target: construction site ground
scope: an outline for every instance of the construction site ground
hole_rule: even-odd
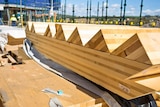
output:
[[[56,62],[60,65],[74,71],[78,75],[83,77],[114,93],[115,93],[129,101],[129,100],[143,96],[152,92],[153,96],[157,103],[158,107],[160,107],[159,85],[156,82],[160,80],[159,75],[159,69],[155,70],[154,68],[159,68],[159,60],[160,58],[158,54],[160,50],[154,47],[155,45],[159,44],[156,37],[158,36],[159,29],[141,29],[136,27],[118,26],[94,26],[95,29],[89,25],[77,25],[77,26],[66,24],[40,23],[30,23],[26,28],[26,37],[24,37],[14,38],[23,35],[24,31],[21,32],[15,29],[2,27],[3,32],[8,35],[8,44],[5,46],[3,54],[0,54],[0,107],[53,107],[49,105],[52,103],[63,105],[63,107],[109,107],[101,97],[87,90],[75,84],[65,79],[64,75],[58,76],[60,75],[55,74],[58,70],[54,73],[44,68],[39,64],[40,60],[33,57],[34,53],[28,54],[33,48],[26,45],[24,39],[32,40],[30,46],[34,45],[35,48],[49,59]],[[147,57],[148,53],[153,53],[151,59]],[[24,50],[31,49],[25,53],[22,47],[25,46]],[[27,57],[26,54],[30,55],[34,60]],[[148,72],[145,71],[149,67],[150,68]],[[103,27],[99,30],[96,29],[100,27]],[[140,33],[136,34],[135,35],[135,31]],[[120,41],[124,43],[120,45]],[[64,71],[64,67],[60,69]],[[108,69],[108,73],[104,72]],[[113,76],[109,74],[113,72]],[[130,52],[127,54],[120,54]],[[88,88],[90,86],[85,84]],[[148,79],[147,76],[152,78]],[[86,83],[81,81],[77,82]],[[12,32],[9,35],[8,32]],[[13,33],[15,37],[12,37]],[[155,67],[153,62],[155,61]],[[75,80],[78,77],[74,77]],[[143,39],[139,37],[144,37]],[[143,49],[148,49],[147,51]]]
[[[33,60],[29,59],[25,56],[24,55],[22,48],[20,53],[23,53],[22,58],[24,63],[16,65],[12,65],[12,63],[8,63],[8,58],[7,60],[2,58],[1,60],[6,61],[5,65],[1,66],[0,69],[0,88],[1,102],[0,107],[49,107],[49,102],[51,98],[55,98],[59,100],[64,107],[107,107],[107,106],[102,99],[98,96],[74,84],[51,72],[45,69]],[[61,90],[62,94],[59,95],[52,93],[43,92],[42,90],[46,89],[47,88],[48,88],[55,91]]]

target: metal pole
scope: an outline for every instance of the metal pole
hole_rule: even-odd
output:
[[[125,20],[125,13],[126,7],[127,3],[126,5],[126,0],[124,2],[124,6],[123,19],[123,23]]]
[[[99,3],[98,1],[97,10],[97,21],[99,21]]]
[[[49,12],[50,17],[49,15],[50,22],[51,20],[53,23],[53,0],[51,0],[50,12],[49,10],[50,14]]]
[[[20,14],[21,24],[23,28],[23,20],[22,7],[22,0],[20,0]]]
[[[139,25],[139,27],[142,20],[141,16],[142,18],[142,12],[143,4],[143,0],[141,0],[140,10],[140,14]]]
[[[62,4],[62,14],[61,18],[62,16],[62,22],[64,18],[63,8],[64,6]]]
[[[88,7],[89,1],[87,0],[87,12],[86,23],[88,23],[88,9],[89,11]]]
[[[51,0],[51,10],[53,10],[53,0]]]
[[[91,23],[91,15],[92,5],[91,7],[92,3],[91,0],[90,1],[90,12],[89,23]]]
[[[104,6],[104,0],[102,3],[102,20],[103,22],[103,18]]]
[[[106,16],[105,20],[107,21],[108,17],[108,0],[106,0]]]
[[[122,23],[122,16],[123,4],[123,0],[121,0],[121,4],[120,11],[121,9],[120,14],[120,26]]]
[[[65,0],[64,11],[64,20],[66,20],[66,0]]]
[[[8,25],[10,25],[10,15],[9,8],[7,8],[7,13],[8,21]]]
[[[73,11],[72,18],[74,24],[74,11],[75,13],[74,4],[73,6],[73,10],[72,13]]]

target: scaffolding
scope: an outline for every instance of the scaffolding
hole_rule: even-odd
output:
[[[61,6],[61,0],[1,0],[0,3],[1,4],[3,5],[4,9],[2,12],[2,13],[4,17],[2,17],[3,21],[7,24],[9,24],[10,17],[13,13],[14,15],[15,13],[16,17],[21,24],[24,23],[24,25],[26,21],[45,21],[47,20],[49,16],[49,12],[51,9],[51,2],[53,2],[53,11],[58,11]],[[5,17],[6,16],[8,17]]]

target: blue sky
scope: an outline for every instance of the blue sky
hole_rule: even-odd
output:
[[[72,7],[74,3],[75,6],[75,15],[78,16],[86,16],[87,12],[86,13],[87,5],[87,0],[66,0],[67,3],[67,8],[66,13],[72,15]],[[160,15],[160,0],[143,0],[143,11],[142,15],[144,16],[145,15]],[[127,16],[139,16],[140,12],[140,6],[141,0],[127,0],[126,13]],[[121,0],[108,0],[108,15],[111,16],[116,15],[114,16],[119,16],[120,14],[120,8]],[[102,14],[102,3],[103,1],[106,2],[106,0],[98,0],[92,0],[92,15],[97,15],[97,7],[98,1],[99,1],[100,8],[99,12],[99,16],[103,15]],[[61,0],[63,6],[65,1],[65,0]],[[105,9],[103,14],[105,15]],[[106,4],[107,3],[103,4],[106,5]]]

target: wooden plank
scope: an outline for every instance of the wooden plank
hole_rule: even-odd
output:
[[[124,33],[128,34],[132,34],[132,35],[136,33],[150,33],[148,32],[152,33],[156,32],[160,32],[160,29],[158,28],[146,28],[138,27],[124,26],[115,26],[113,27],[101,28],[105,34],[126,34]]]
[[[54,37],[56,33],[56,30],[55,23],[48,23],[50,28],[50,31],[52,35],[52,37]]]
[[[155,90],[158,91],[159,91],[160,87],[158,84],[157,86],[157,82],[160,81],[160,76],[158,75],[159,76],[155,76],[148,78],[143,79],[145,78],[141,79],[138,80],[137,78],[136,82],[145,86],[150,87],[150,88]]]
[[[18,50],[14,51],[10,51],[9,54],[18,62],[14,64],[22,64],[23,63],[22,60],[22,56],[20,56],[20,53],[19,55]]]
[[[55,25],[56,29],[56,33],[54,37],[55,38],[59,40],[61,40],[65,41],[65,38],[63,30],[61,25],[59,24],[57,24]]]
[[[82,45],[82,40],[81,39],[77,28],[75,28],[75,29],[69,38],[68,38],[67,42],[75,44],[83,46]]]
[[[160,33],[160,32],[151,32],[153,33],[147,32],[149,33],[139,33],[138,35],[139,39],[141,42],[148,57],[152,64],[153,65],[155,65],[160,64],[160,47],[159,49],[160,43],[159,45],[160,41],[160,37],[159,39]]]
[[[49,39],[42,36],[43,37],[39,38],[38,35],[31,36],[33,35],[29,34],[28,33],[28,37],[32,39],[33,41],[37,41],[48,45],[51,46],[55,47],[56,46],[51,43],[54,42],[55,42],[57,47],[61,47],[63,49],[65,46],[65,49],[71,52],[74,51],[72,52],[77,52],[75,53],[79,55],[77,56],[81,56],[84,57],[88,59],[89,57],[89,60],[94,60],[94,58],[96,58],[95,60],[99,62],[97,63],[101,63],[99,64],[103,63],[107,66],[112,66],[113,64],[114,63],[106,63],[106,60],[100,60],[99,58],[93,57],[91,57],[93,56],[91,55],[96,56],[96,54],[98,54],[98,56],[102,58],[110,60],[108,61],[111,62],[109,61],[114,60],[114,58],[112,59],[111,57],[111,60],[108,56],[109,55],[111,54],[104,53],[106,54],[100,53],[102,52],[94,54],[93,54],[94,52],[95,51],[91,52],[93,51],[87,48],[75,47],[69,47],[68,49],[68,43],[64,42],[60,43],[62,42],[57,41],[54,39],[49,40]],[[146,68],[147,67],[143,65],[145,64],[136,63],[138,64],[134,63],[136,65],[134,66],[135,65],[131,65],[135,67],[132,67],[137,70],[142,70]],[[116,62],[120,64],[120,63],[124,62],[124,63],[128,65],[127,63],[130,63],[125,61],[129,61],[127,60],[122,60],[121,58],[117,57],[115,58],[119,58],[118,59]],[[86,54],[83,52],[87,51],[87,53],[88,53],[90,54]],[[127,72],[130,69],[126,69]],[[132,72],[133,74],[137,72]],[[46,41],[50,41],[51,42],[46,42]],[[73,46],[75,45],[71,45],[69,46]],[[107,56],[108,57],[105,57],[103,56]],[[102,54],[102,56],[100,55]],[[117,64],[116,66],[118,66]],[[131,73],[130,75],[132,75]],[[37,37],[34,37],[35,36]],[[77,49],[74,49],[75,48]],[[84,50],[85,48],[85,51]],[[133,61],[132,62],[133,64]]]
[[[138,38],[136,35],[138,34],[136,34],[129,39],[123,44],[112,52],[113,55],[119,55],[129,47],[135,42],[139,39]]]
[[[68,59],[66,59],[66,61],[63,56],[55,57],[58,53],[56,55],[53,53],[51,54],[53,54],[52,56],[49,52],[48,54],[50,55],[49,59],[50,57],[55,58],[52,60],[54,60],[62,64],[62,65],[67,67],[73,70],[79,74],[85,77],[90,80],[91,80],[100,85],[110,90],[112,90],[113,93],[117,93],[125,98],[135,98],[134,95],[140,95],[135,97],[139,97],[143,93],[137,92],[138,91],[136,90],[140,88],[140,86],[135,87],[137,88],[136,89],[128,88],[127,89],[128,91],[127,92],[122,89],[119,87],[120,83],[124,84],[126,83],[127,85],[124,86],[125,87],[132,87],[129,85],[129,86],[128,85],[128,84],[131,84],[135,86],[136,86],[134,83],[128,83],[126,81],[120,80],[116,78],[117,79],[113,78],[110,78],[112,77],[108,76],[102,72],[98,72],[97,69],[95,72],[95,70],[90,68],[90,70],[86,68],[85,67],[78,64],[76,64],[76,62],[71,61]],[[133,94],[134,92],[134,94],[133,96],[130,92],[131,89]],[[61,59],[56,59],[59,58],[60,58],[61,57]],[[41,50],[40,48],[37,49]],[[61,62],[62,57],[63,59]],[[65,60],[65,64],[64,61],[64,59]],[[112,73],[113,75],[115,74],[113,73]],[[74,56],[69,56],[72,57]],[[140,91],[142,92],[142,90]],[[84,72],[85,71],[87,72]],[[110,84],[111,83],[113,84]],[[122,92],[123,91],[125,92]],[[144,92],[143,94],[144,95]]]
[[[39,34],[44,35],[45,32],[47,28],[48,24],[49,23],[37,22],[33,22],[34,28],[34,32]]]
[[[141,96],[153,91],[146,87],[137,84],[129,80],[124,79],[129,79],[133,76],[145,76],[141,74],[143,74],[146,69],[150,76],[153,69],[149,69],[150,66],[152,66],[147,54],[145,53],[147,52],[142,43],[139,37],[136,33],[147,32],[151,32],[160,31],[159,29],[145,29],[137,27],[126,27],[128,26],[122,27],[118,26],[117,28],[111,28],[107,25],[108,29],[103,28],[107,26],[100,26],[104,29],[102,33],[106,41],[108,47],[110,52],[118,47],[116,54],[114,55],[111,55],[107,53],[96,51],[90,47],[88,48],[68,43],[65,41],[61,41],[54,39],[49,39],[45,37],[37,35],[28,32],[28,36],[31,41],[35,42],[35,46],[40,52],[46,54],[44,55],[48,57],[79,74],[96,83],[102,86],[127,99],[130,99]],[[94,27],[83,25],[77,24],[77,28],[80,35],[80,39],[82,39],[82,43],[84,46],[87,42],[85,41],[90,41],[93,36],[97,33],[96,30],[99,29],[98,26]],[[63,27],[61,30],[61,26],[57,26],[57,32],[62,31],[58,35],[62,34]],[[145,93],[142,89],[146,88],[147,90]],[[130,89],[133,93],[135,94],[130,94]],[[70,25],[66,24],[66,26],[74,26],[69,24]],[[128,61],[126,58],[132,59]],[[152,38],[153,41],[156,38]],[[94,43],[92,46],[96,46]],[[134,59],[136,61],[130,61]],[[147,64],[141,64],[145,62]],[[141,63],[136,62],[140,61]]]
[[[135,31],[133,34],[133,30],[129,30],[125,29],[126,30],[118,29],[113,30],[115,29],[102,29],[102,33],[104,37],[106,43],[108,47],[110,52],[114,51],[116,49],[127,40],[135,34]]]
[[[126,58],[133,60],[138,59],[140,55],[141,57],[143,55],[143,51],[142,47],[139,47],[139,48],[135,50],[135,51],[130,54],[127,54]]]
[[[7,57],[12,64],[18,63],[17,62],[12,56],[8,55],[7,56]]]
[[[62,26],[62,28],[64,33],[65,39],[68,41],[72,41],[67,39],[72,38],[69,36],[73,35],[74,31],[76,34],[74,34],[78,36],[79,34],[76,32],[75,31],[76,28],[77,30],[76,25],[65,24],[61,24]],[[75,37],[77,36],[72,36]]]
[[[34,23],[29,21],[27,22],[28,30],[29,31],[31,31],[32,27],[32,23]]]
[[[120,46],[111,53],[111,54],[127,58],[133,60],[137,61],[142,63],[151,64],[151,63],[146,53],[146,51],[145,51],[141,42],[139,39],[138,35],[136,34],[130,38]]]
[[[111,91],[114,93],[115,93],[127,99],[132,99],[151,93],[149,92],[153,92],[153,90],[151,90],[146,87],[144,87],[127,80],[123,81],[125,80],[118,80],[114,78],[112,78],[103,74],[93,70],[94,69],[89,70],[85,68],[83,67],[85,66],[79,66],[81,65],[77,64],[76,63],[63,58],[63,60],[61,60],[62,58],[62,56],[57,57],[54,53],[47,58],[51,58],[55,61],[56,61],[66,67],[71,69],[79,74],[92,81],[96,83],[97,84],[98,84]],[[148,91],[144,92],[143,90],[140,90],[145,88]],[[40,49],[43,49],[41,48],[37,48],[43,52],[44,54],[44,51]],[[45,54],[47,54],[46,52]]]
[[[104,52],[109,52],[109,50],[107,46],[102,33],[101,30],[97,33],[97,34],[88,41],[89,42],[85,44],[85,47],[97,50]]]
[[[23,44],[23,42],[24,38],[15,38],[9,34],[8,35],[8,43],[6,44],[11,45],[18,45]]]
[[[132,27],[128,26],[120,26],[122,27],[116,26],[112,27],[112,26],[110,27],[103,28],[101,29],[103,34],[106,41],[106,43],[110,51],[111,52],[118,48],[121,45],[127,40],[131,37],[137,33],[141,33],[146,32],[144,33],[155,32],[160,32],[160,30],[159,29],[147,28]]]
[[[147,88],[125,79],[130,72],[131,70],[132,72],[131,76],[135,73],[140,71],[149,67],[148,65],[143,64],[136,62],[124,59],[124,58],[117,57],[106,53],[97,51],[95,50],[72,44],[68,44],[67,42],[54,39],[49,39],[45,37],[36,35],[32,36],[32,34],[27,37],[33,41],[34,45],[40,52],[45,54],[48,58],[50,58],[68,68],[81,75],[94,82],[111,91],[127,99],[130,99],[141,96],[153,91]],[[127,87],[126,89],[129,91],[124,91],[122,87]],[[145,93],[143,89],[146,88]],[[35,41],[34,37],[35,38],[37,39]],[[126,73],[128,74],[126,76],[125,72]],[[122,70],[124,70],[123,74]],[[38,44],[35,43],[39,42],[38,43]],[[46,47],[48,48],[43,48]],[[137,68],[134,67],[136,66]]]
[[[160,74],[160,69],[159,71],[160,65],[155,65],[153,66],[152,66],[140,72],[135,74],[135,75],[130,76],[128,79],[134,80],[137,79],[141,79],[145,78],[156,77]]]
[[[85,46],[86,43],[96,34],[97,34],[97,33],[100,29],[100,28],[89,25],[82,24],[78,24],[77,27],[80,37],[82,41],[83,46]]]
[[[25,30],[25,32],[28,32],[29,30],[29,25],[27,23]]]
[[[32,60],[25,60],[25,64],[13,66],[15,67],[13,69],[11,66],[7,66],[0,69],[0,82],[2,82],[0,86],[3,91],[4,89],[7,94],[8,98],[5,102],[5,106],[10,107],[12,106],[17,107],[26,107],[30,106],[35,107],[39,107],[44,106],[42,107],[47,107],[49,102],[50,98],[54,98],[56,97],[61,102],[64,107],[74,107],[81,106],[86,107],[94,105],[98,103],[102,103],[104,102],[99,96],[95,95],[92,93],[62,78],[53,73],[49,72],[45,69]],[[44,88],[49,88],[56,91],[57,90],[62,90],[64,94],[65,95],[59,95],[41,92]]]
[[[34,33],[35,33],[35,31],[34,24],[32,22],[31,30],[30,31]]]
[[[123,50],[125,53],[125,57],[124,54],[122,57],[124,57],[134,60],[142,62],[149,64],[153,64],[153,62],[157,62],[155,64],[159,64],[159,54],[158,54],[160,51],[157,47],[158,46],[160,41],[158,36],[160,33],[156,32],[158,33],[154,32],[156,33],[139,33],[139,34],[134,36],[128,40],[122,45],[117,50],[113,51],[113,54],[117,55],[119,54],[120,56]],[[160,73],[158,67],[158,65],[156,65],[147,69],[132,76],[127,79],[140,78],[147,77],[158,74]],[[129,52],[127,54],[127,51],[131,51]],[[153,51],[153,54],[150,54],[150,52],[152,53]],[[125,48],[125,51],[124,50]]]
[[[51,32],[49,24],[44,34],[44,36],[51,37],[52,37],[52,33]]]
[[[11,51],[19,50],[18,49],[19,45],[5,45],[5,50],[6,52]]]

